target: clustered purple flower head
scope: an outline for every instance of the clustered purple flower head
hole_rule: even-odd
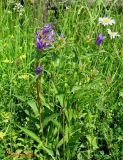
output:
[[[36,76],[38,76],[42,71],[43,70],[42,67],[38,66],[37,65],[36,72]]]
[[[99,45],[103,42],[103,40],[107,37],[102,35],[103,34],[99,34],[96,40],[96,45],[100,46]]]
[[[36,41],[37,49],[42,50],[46,48],[49,48],[54,41],[53,38],[55,34],[56,33],[52,30],[52,26],[53,25],[50,24],[46,25],[40,30],[36,32]]]

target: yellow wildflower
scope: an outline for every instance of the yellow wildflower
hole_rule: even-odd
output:
[[[86,37],[86,41],[88,44],[91,40],[91,39],[90,35],[87,35]]]
[[[24,54],[20,56],[19,59],[21,60],[26,59],[26,54]]]
[[[3,139],[5,135],[5,133],[1,132],[0,133],[0,139]]]
[[[3,119],[4,120],[2,121],[6,123],[9,122],[10,116],[8,115],[10,114],[6,112],[2,112],[1,115]]]
[[[26,73],[17,77],[20,79],[28,80],[29,78],[29,74]]]

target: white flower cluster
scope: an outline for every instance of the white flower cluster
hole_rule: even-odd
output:
[[[12,9],[17,12],[18,12],[20,16],[22,16],[24,12],[23,4],[22,6],[21,3],[15,3],[15,7]]]
[[[105,26],[111,25],[115,24],[115,20],[107,17],[100,17],[99,19],[99,23]],[[118,32],[114,32],[109,29],[107,29],[109,35],[111,39],[112,39],[121,35],[118,34]]]

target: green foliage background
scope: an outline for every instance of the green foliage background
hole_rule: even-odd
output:
[[[13,11],[13,3],[7,0],[7,4],[0,2],[0,26],[1,30],[0,35],[0,120],[0,131],[5,133],[4,137],[0,139],[0,158],[6,160],[16,159],[65,160],[118,160],[123,159],[123,71],[123,29],[123,13],[122,8],[117,8],[117,0],[113,1],[107,8],[104,2],[99,0],[91,8],[85,1],[72,3],[67,9],[59,8],[59,16],[57,21],[54,16],[54,11],[49,10],[49,15],[47,23],[53,21],[57,37],[64,33],[65,37],[64,43],[55,38],[57,43],[54,47],[42,54],[41,62],[43,69],[40,82],[41,86],[40,96],[41,98],[41,110],[43,129],[43,136],[41,135],[39,125],[37,106],[35,68],[35,57],[36,53],[35,40],[35,31],[43,26],[42,15],[43,1],[38,4],[32,5],[27,1],[25,2],[23,15],[21,16],[16,12]],[[119,32],[121,37],[111,40],[109,35],[99,47],[95,46],[95,41],[99,33],[107,34],[106,29],[109,27],[104,27],[98,24],[98,18],[104,16],[112,17],[116,20],[116,24],[110,27],[113,30]],[[35,157],[13,156],[12,153],[34,153]],[[19,78],[24,74],[28,75],[27,79]],[[19,59],[23,54],[26,55],[26,59]]]

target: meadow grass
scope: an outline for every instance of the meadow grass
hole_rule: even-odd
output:
[[[24,6],[24,12],[22,16],[19,16],[19,13],[13,11],[13,6],[9,0],[5,7],[1,1],[0,8],[0,16],[1,20],[0,25],[1,30],[0,37],[0,88],[0,159],[8,160],[15,159],[33,159],[48,160],[52,159],[57,160],[118,160],[123,159],[123,72],[123,46],[122,42],[123,14],[122,9],[118,9],[116,5],[116,1],[106,8],[104,1],[97,1],[95,5],[91,7],[84,1],[74,3],[65,10],[59,8],[59,17],[56,21],[53,12],[49,10],[49,15],[46,23],[54,22],[54,29],[56,33],[56,37],[54,46],[42,53],[40,60],[43,71],[41,74],[40,82],[41,114],[43,130],[43,136],[40,132],[37,105],[35,67],[37,50],[35,43],[36,31],[43,27],[42,5],[32,6],[27,3]],[[107,27],[98,23],[98,19],[103,16],[107,16],[116,20],[116,24]],[[108,28],[119,33],[121,36],[111,40],[107,33]],[[101,33],[107,36],[100,46],[95,45],[96,38]],[[64,41],[60,42],[58,38],[64,32]],[[23,156],[20,154],[28,154]]]

